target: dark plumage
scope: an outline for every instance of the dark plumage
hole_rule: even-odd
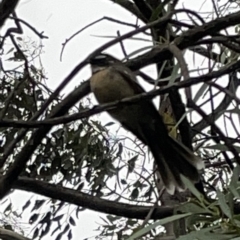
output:
[[[141,140],[145,144],[149,147],[154,157],[160,173],[163,182],[170,193],[174,192],[176,187],[179,191],[180,190],[185,188],[181,180],[180,173],[194,182],[199,182],[199,174],[198,170],[202,169],[204,165],[201,159],[196,156],[183,145],[169,136],[167,129],[160,115],[153,104],[150,100],[142,101],[140,102],[132,103],[107,111],[110,115],[121,123],[123,127],[131,132]],[[118,60],[107,54],[101,54],[89,60],[92,68],[92,76],[90,80],[91,89],[100,104],[111,102],[146,92],[136,81],[136,77],[132,71],[126,67]]]

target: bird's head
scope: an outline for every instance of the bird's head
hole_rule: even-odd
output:
[[[93,57],[90,57],[89,61],[90,65],[91,65],[92,73],[95,73],[108,67],[112,65],[117,63],[121,63],[121,61],[108,54],[102,53],[99,54]]]

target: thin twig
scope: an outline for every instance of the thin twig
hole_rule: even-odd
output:
[[[169,44],[169,49],[176,58],[180,67],[181,71],[181,75],[183,76],[184,80],[186,80],[190,78],[189,72],[186,61],[185,60],[181,50],[173,43]],[[187,99],[192,99],[192,95],[191,90],[190,88],[185,88],[185,92]]]
[[[43,104],[40,110],[34,114],[34,116],[29,120],[35,120],[46,110],[49,105],[58,95],[62,89],[66,87],[66,86],[77,74],[81,69],[87,65],[90,58],[100,53],[104,50],[117,43],[122,40],[126,39],[138,33],[150,28],[150,27],[158,25],[159,27],[163,24],[164,24],[171,18],[174,13],[175,12],[172,12],[163,17],[140,28],[134,30],[125,34],[118,38],[112,40],[103,45],[94,51],[74,68],[70,73],[60,84],[56,89],[50,96]],[[15,146],[25,135],[27,131],[26,129],[22,129],[18,134],[16,138],[7,146],[6,147],[1,162],[5,162],[7,158],[11,153],[13,150]]]
[[[138,28],[138,26],[134,24],[127,23],[122,21],[120,21],[116,19],[108,17],[103,17],[87,25],[72,35],[70,38],[66,39],[64,43],[62,43],[62,47],[63,45],[60,55],[60,61],[62,61],[62,58],[63,52],[66,46],[66,44],[79,34],[88,28],[99,22],[103,21],[101,20],[106,20],[114,22],[120,24],[127,26],[134,27],[134,28]]]
[[[25,25],[35,33],[39,38],[43,39],[45,39],[43,38],[48,39],[48,36],[44,36],[43,33],[45,32],[39,32],[32,26],[27,22],[17,17],[9,17],[9,18],[22,23]]]
[[[119,101],[115,101],[110,103],[98,105],[89,110],[84,110],[74,114],[70,115],[64,116],[48,119],[41,121],[22,121],[4,120],[0,121],[0,126],[3,127],[11,127],[9,126],[16,127],[37,127],[54,125],[66,123],[88,117],[101,112],[115,108],[121,105],[127,104],[148,99],[151,99],[161,94],[165,94],[172,90],[177,90],[183,88],[189,87],[195,84],[199,84],[200,83],[209,81],[215,78],[221,77],[223,75],[228,73],[234,69],[240,67],[240,60],[236,62],[217,71],[214,71],[204,75],[190,78],[181,82],[177,82],[170,85],[141,94],[136,95],[132,97],[125,98]],[[233,99],[237,99],[229,90],[223,89]],[[212,84],[211,82],[208,84]],[[222,88],[218,89],[221,90]],[[239,98],[238,101],[240,102]]]
[[[229,140],[222,132],[218,126],[205,114],[203,110],[196,105],[193,101],[190,101],[188,105],[188,107],[192,108],[193,109],[199,114],[203,117],[203,118],[209,125],[209,126],[213,128],[215,132],[219,135],[220,140],[222,140],[225,144],[229,150],[230,151],[231,151],[234,156],[236,161],[240,164],[240,159],[238,151],[237,151]]]
[[[126,50],[124,46],[123,41],[121,41],[119,42],[123,53],[125,58],[128,60],[128,56],[126,52]],[[117,36],[120,37],[121,35],[119,29],[117,32]]]

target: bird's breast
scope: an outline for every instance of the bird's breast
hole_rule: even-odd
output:
[[[135,95],[134,91],[128,83],[118,72],[111,69],[106,69],[96,73],[91,77],[90,82],[91,89],[99,103],[106,103],[111,102]]]

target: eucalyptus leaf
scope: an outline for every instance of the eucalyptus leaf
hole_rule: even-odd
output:
[[[205,228],[198,231],[195,231],[183,236],[181,236],[176,240],[232,240],[233,237],[235,237],[239,236],[238,233],[226,233],[222,232],[220,228],[217,226],[212,226],[214,227]]]
[[[162,225],[178,220],[192,215],[192,213],[186,213],[184,214],[180,214],[165,218],[158,221],[153,224],[142,229],[138,231],[128,238],[127,240],[133,240],[137,239],[143,235],[144,235],[150,231],[158,226]]]
[[[225,196],[220,190],[217,190],[218,201],[221,209],[226,216],[231,219],[233,218],[232,213],[226,201]]]
[[[181,179],[186,187],[190,190],[199,201],[202,202],[204,198],[202,194],[198,191],[194,185],[189,179],[182,175],[181,174]]]
[[[220,144],[217,144],[209,146],[204,146],[204,148],[216,150],[225,151],[229,151],[228,147],[226,145]],[[237,150],[236,151],[240,153],[240,147],[236,146],[233,147]]]

